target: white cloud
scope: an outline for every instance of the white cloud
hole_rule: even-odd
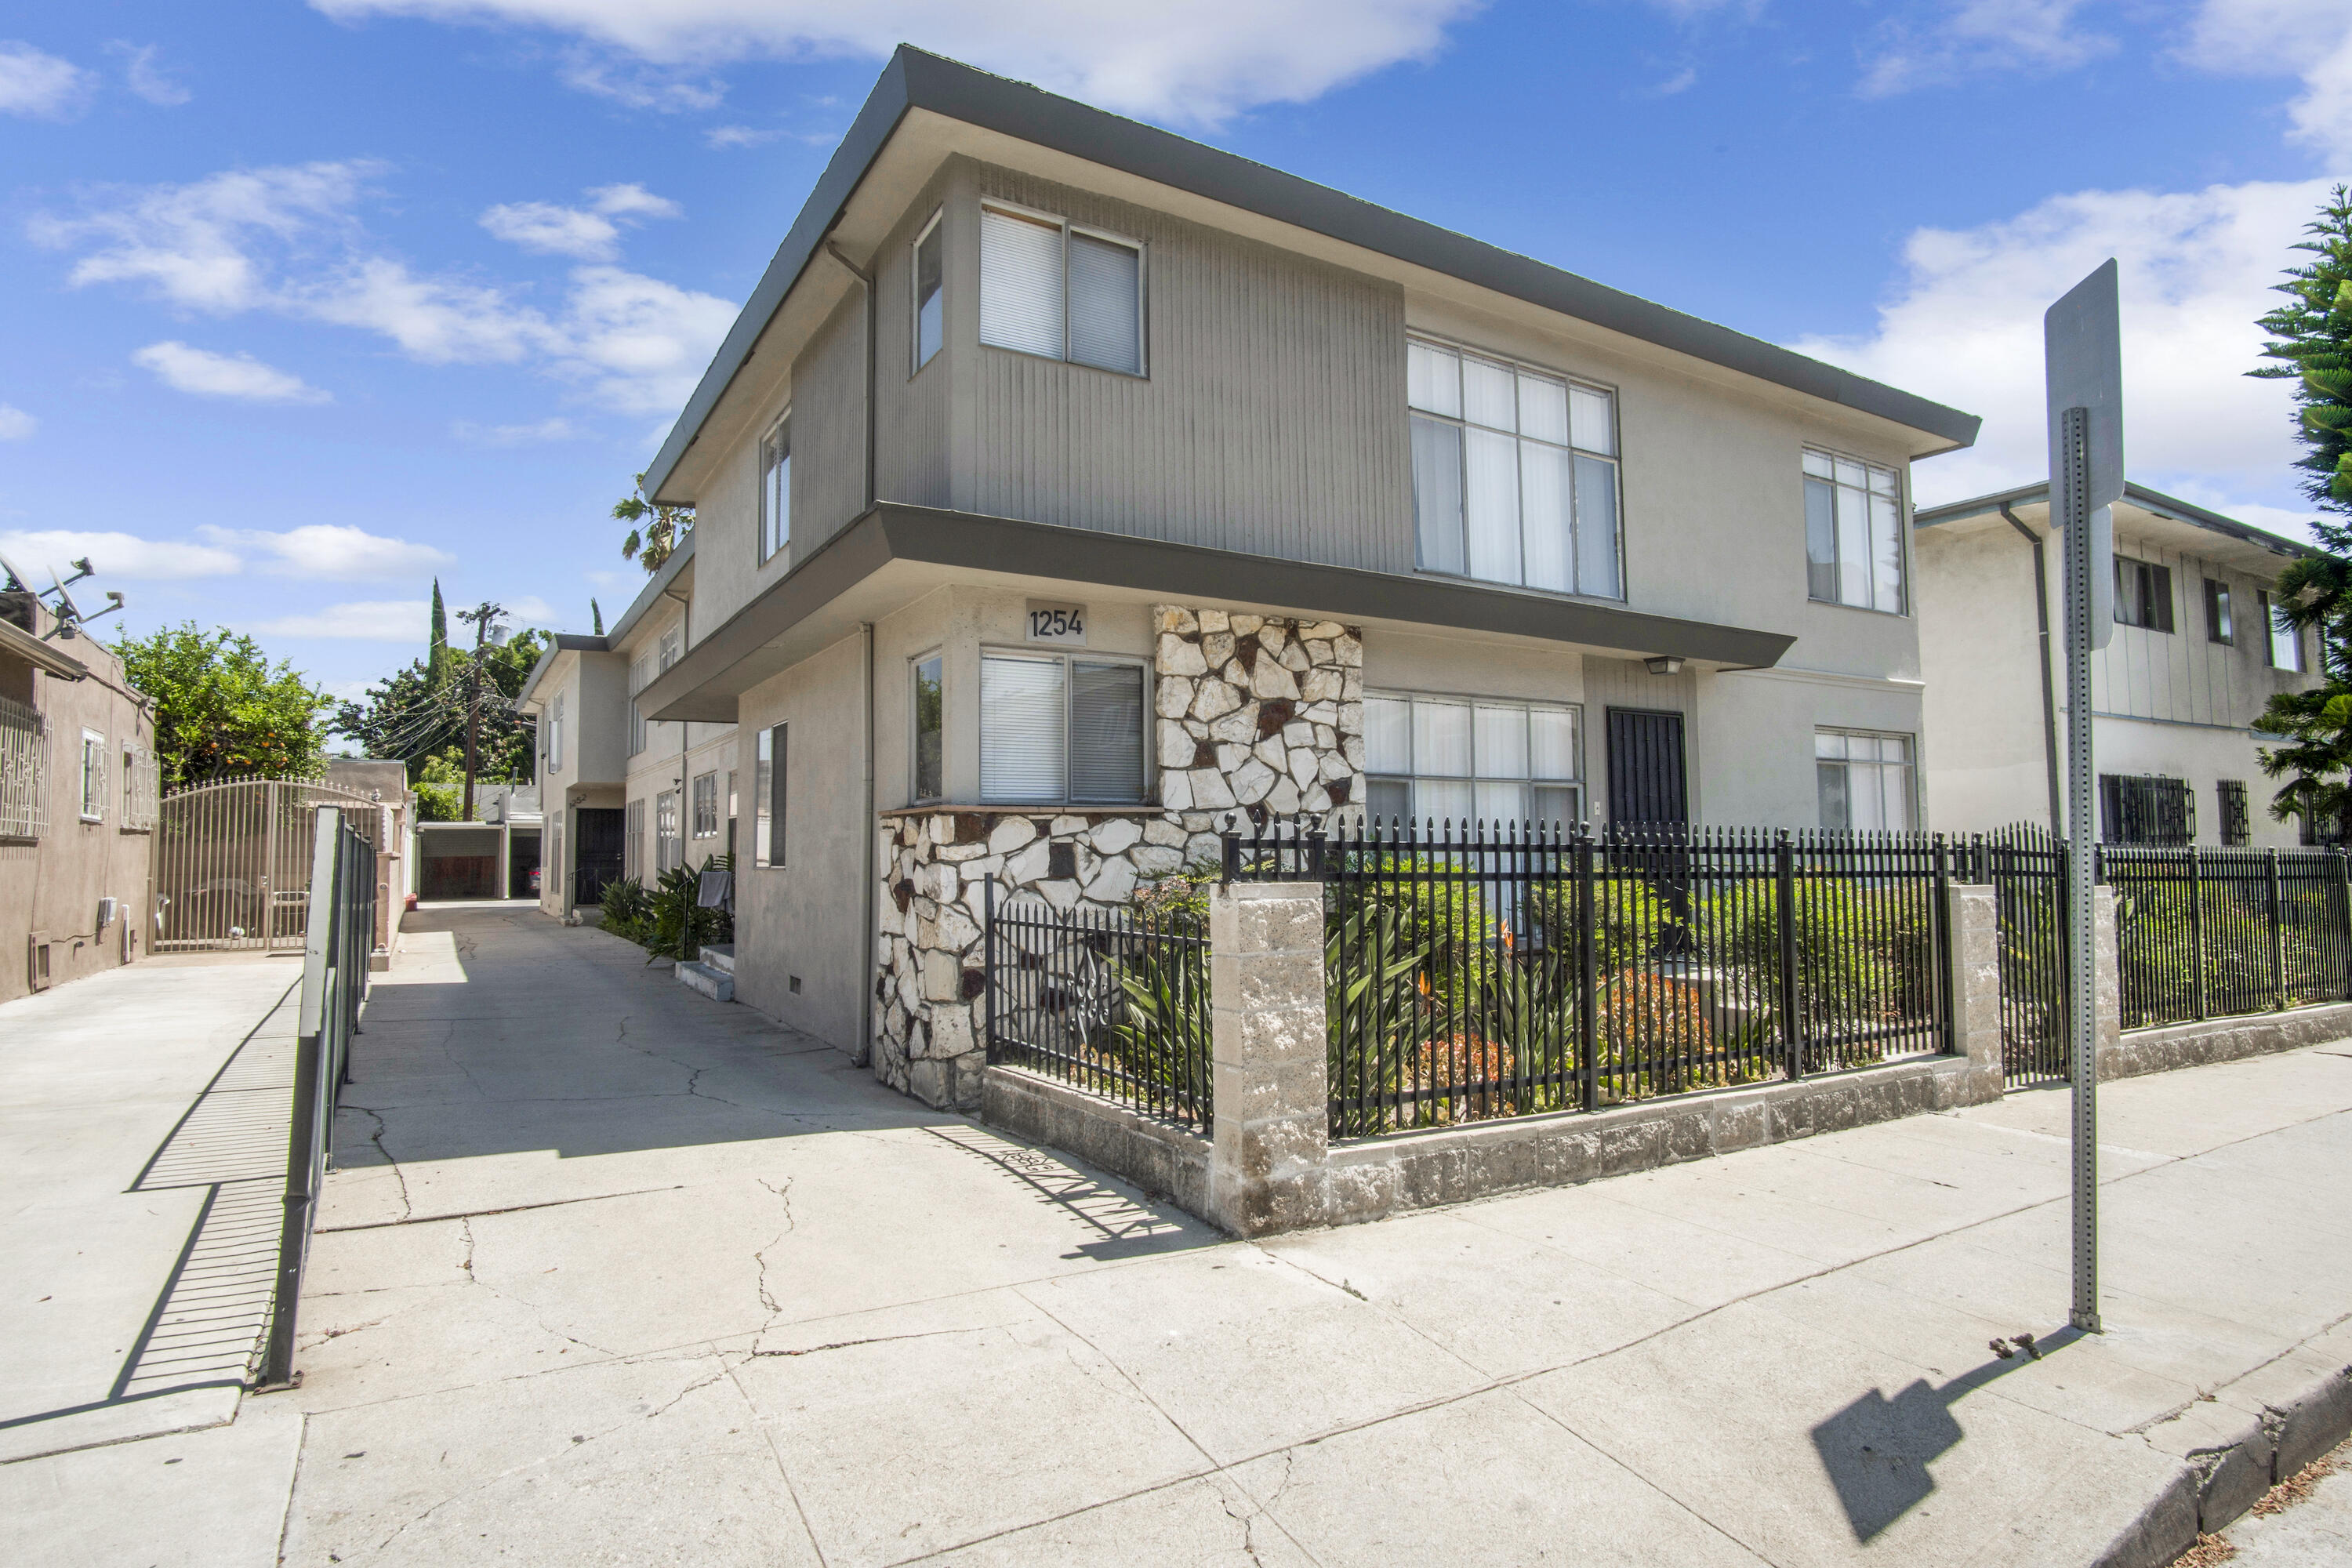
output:
[[[2315,509],[2294,509],[2239,499],[2238,494],[2207,483],[2191,476],[2151,487],[2181,500],[2290,539],[2315,542],[2312,528]]]
[[[726,150],[753,147],[779,139],[786,133],[781,129],[761,129],[740,125],[730,125],[712,128],[705,132],[705,143],[713,150]]]
[[[252,629],[265,636],[344,640],[362,640],[420,644],[425,640],[430,618],[427,600],[350,602],[326,606],[314,613],[284,616],[257,623]]]
[[[177,341],[163,341],[135,351],[131,357],[133,363],[149,370],[173,389],[191,394],[260,402],[321,404],[332,401],[330,394],[307,384],[299,376],[276,369],[247,354],[226,355],[195,348]]]
[[[73,284],[144,282],[174,305],[226,314],[263,304],[269,292],[265,264],[255,253],[265,243],[285,247],[311,238],[319,230],[346,227],[364,181],[378,173],[381,166],[359,161],[231,172],[180,185],[161,185],[129,193],[70,219],[38,216],[27,226],[34,240],[58,249],[94,245],[69,274]]]
[[[370,533],[355,525],[310,524],[281,531],[202,527],[196,531],[209,547],[242,552],[247,559],[258,559],[270,574],[331,581],[356,581],[411,577],[454,563],[454,556],[429,545]]]
[[[121,531],[51,530],[0,532],[0,551],[25,570],[40,574],[46,584],[46,568],[66,569],[68,561],[88,556],[100,576],[139,580],[171,580],[232,575],[239,572],[243,563],[236,552],[212,544],[148,540]]]
[[[484,212],[478,222],[495,237],[539,253],[567,255],[587,260],[611,260],[618,256],[621,224],[646,217],[679,218],[683,212],[677,204],[629,183],[589,190],[590,206],[584,209],[541,202],[496,205]]]
[[[510,626],[514,628],[551,626],[556,619],[556,612],[544,599],[535,595],[525,595],[505,602]]]
[[[569,420],[557,416],[530,425],[484,426],[467,421],[454,422],[451,427],[452,436],[467,445],[491,447],[569,441],[583,438],[584,434]]]
[[[7,404],[0,404],[0,440],[18,440],[29,438],[37,430],[39,421],[32,415]]]
[[[131,92],[150,103],[163,107],[175,107],[188,102],[193,95],[187,89],[170,78],[157,63],[159,47],[152,45],[134,47],[127,43],[117,42],[109,46],[110,50],[126,57],[125,81]]]
[[[619,229],[610,219],[596,214],[541,202],[496,205],[484,212],[479,221],[482,227],[497,238],[535,252],[568,255],[592,260],[608,260],[617,256]]]
[[[463,277],[423,273],[374,247],[355,215],[377,164],[346,163],[234,172],[180,185],[112,194],[72,217],[41,216],[28,226],[33,238],[54,247],[85,249],[69,274],[76,285],[121,282],[145,286],[168,303],[220,316],[257,310],[375,332],[423,363],[528,363],[590,388],[604,405],[625,412],[675,411],[735,317],[733,303],[608,265],[576,268],[560,317],[520,303],[503,288]],[[674,215],[676,205],[634,184],[591,190],[589,215],[605,222]]]
[[[1118,110],[1209,125],[1261,103],[1309,101],[1340,84],[1403,60],[1428,59],[1443,46],[1446,26],[1476,10],[1478,0],[1160,0],[1157,4],[1108,6],[1097,0],[311,0],[314,7],[341,21],[390,14],[454,22],[512,24],[554,30],[642,63],[643,75],[619,72],[590,55],[575,56],[567,78],[576,86],[661,108],[698,96],[715,105],[718,93],[692,74],[734,60],[841,56],[882,58],[903,39]]]
[[[79,109],[95,79],[89,71],[20,41],[0,41],[0,111],[33,118],[64,119]]]
[[[670,413],[682,406],[736,315],[737,308],[727,301],[616,268],[592,267],[574,269],[570,307],[562,325],[565,346],[556,366],[561,373],[592,383],[599,401],[622,412]]]
[[[2180,54],[2186,62],[2203,69],[2254,76],[2297,75],[2305,90],[2287,110],[2294,138],[2336,157],[2352,140],[2352,8],[2339,0],[2204,0]]]
[[[2074,22],[2084,0],[1947,0],[1940,15],[1924,25],[1899,19],[1882,28],[1868,59],[1861,90],[1867,97],[1887,96],[1924,86],[1939,85],[1979,71],[2053,71],[2070,68],[2114,49],[2114,38],[2079,29]]]
[[[2241,497],[2279,492],[2296,454],[2285,384],[2248,378],[2263,341],[2253,321],[2276,302],[2270,291],[2326,190],[2326,181],[2219,185],[2189,193],[2084,192],[2052,197],[2018,216],[1964,231],[1918,229],[1906,244],[1906,276],[1866,337],[1802,339],[1793,348],[1986,417],[1977,447],[1926,463],[1917,471],[1922,501],[1948,500],[2038,479],[2047,472],[2041,329],[2046,306],[2110,255],[2120,259],[2127,468],[2134,478],[2159,488],[2190,481]]]
[[[628,107],[674,114],[716,109],[725,98],[725,85],[698,70],[611,59],[586,49],[566,50],[560,74],[568,86],[613,100]]]

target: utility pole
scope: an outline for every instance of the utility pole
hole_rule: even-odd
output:
[[[461,820],[473,821],[479,722],[480,680],[482,659],[488,638],[506,614],[502,607],[486,600],[475,609],[457,612],[458,619],[476,625],[477,643],[467,674],[467,717],[464,753],[464,785]]]

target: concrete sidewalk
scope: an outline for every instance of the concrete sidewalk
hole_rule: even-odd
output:
[[[241,1384],[266,1320],[282,1205],[290,1076],[292,962],[260,958],[224,963],[156,958],[0,1006],[0,1554],[16,1563],[263,1564],[273,1561],[300,1432],[295,1413],[239,1415]]]
[[[373,998],[304,1309],[299,1405],[308,1420],[285,1542],[287,1563],[901,1562],[2095,1563],[2179,1487],[2184,1455],[2352,1361],[2352,1225],[2326,1197],[2352,1173],[2352,1063],[2337,1047],[2115,1084],[2104,1093],[2108,1334],[2066,1332],[2065,1096],[2046,1092],[1633,1177],[1254,1245],[1234,1243],[1081,1170],[885,1092],[832,1051],[688,994],[613,937],[501,911],[439,914]],[[2035,1333],[2045,1358],[1994,1357],[1990,1340]]]

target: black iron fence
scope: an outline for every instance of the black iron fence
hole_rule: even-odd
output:
[[[352,827],[342,809],[317,806],[310,870],[287,1180],[277,1279],[259,1387],[290,1386],[298,1307],[316,1210],[331,1147],[334,1117],[348,1070],[349,1050],[368,987],[376,910],[376,858],[372,841]]]
[[[2101,851],[2103,879],[2115,889],[2119,953],[2122,1028],[2131,1029],[2352,998],[2352,858],[2342,850],[2159,849],[2105,847]]]
[[[1165,1120],[1207,1131],[1212,1121],[1210,984],[1204,906],[1197,902],[1143,910],[1058,910],[1024,900],[998,905],[992,881],[985,895],[984,973],[987,1060],[1025,1068]]]
[[[1994,887],[1998,914],[1998,950],[2004,1080],[2011,1088],[2064,1081],[2069,1078],[2066,1005],[2069,980],[2066,937],[2068,870],[2064,841],[2038,826],[2021,825],[1989,835],[1978,835],[1956,847],[1961,880]]]
[[[1224,873],[1229,879],[1319,880],[1325,884],[1331,1132],[1357,1136],[1496,1117],[1586,1109],[1707,1089],[1861,1068],[1949,1049],[1945,898],[1950,858],[1942,838],[1909,834],[1614,828],[1597,835],[1527,824],[1374,824],[1329,834],[1277,823],[1226,834]]]

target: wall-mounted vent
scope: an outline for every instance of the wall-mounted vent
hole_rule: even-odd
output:
[[[47,932],[33,932],[29,938],[29,984],[31,991],[37,992],[47,989],[52,984],[51,952],[52,945]]]

